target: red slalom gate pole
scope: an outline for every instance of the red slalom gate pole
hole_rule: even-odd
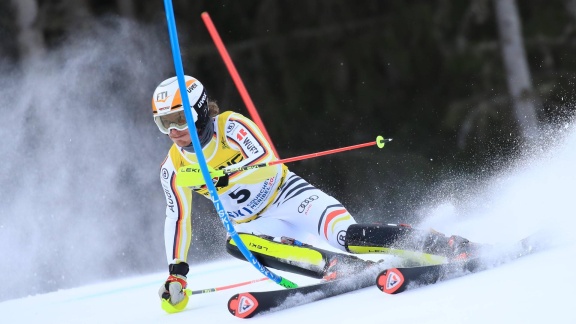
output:
[[[270,144],[272,150],[277,157],[279,156],[257,111],[233,63],[225,46],[222,41],[216,28],[207,12],[203,12],[201,16],[217,48],[244,102],[251,116],[251,117],[258,126],[267,140]]]

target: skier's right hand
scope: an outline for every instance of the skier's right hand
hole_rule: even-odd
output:
[[[164,283],[160,288],[158,292],[161,299],[162,307],[167,313],[173,313],[182,311],[186,306],[188,302],[188,297],[185,290],[187,286],[186,278],[189,268],[188,264],[184,262],[180,262],[178,263],[170,264],[169,267],[170,274]]]

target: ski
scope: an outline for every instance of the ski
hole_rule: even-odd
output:
[[[266,313],[278,311],[344,294],[374,285],[374,279],[377,275],[377,285],[382,291],[393,294],[398,293],[415,286],[432,284],[440,280],[444,280],[498,265],[536,251],[536,236],[532,235],[511,246],[497,249],[499,253],[463,261],[437,265],[406,268],[391,268],[383,271],[383,266],[370,268],[346,278],[289,289],[255,292],[247,292],[236,294],[228,300],[228,309],[231,314],[239,318],[249,318]]]
[[[371,267],[355,275],[342,279],[330,281],[289,289],[255,292],[248,292],[236,294],[229,299],[228,304],[228,309],[231,314],[240,318],[250,318],[264,313],[277,311],[305,304],[324,299],[372,286],[374,283],[374,277],[382,269],[377,267]]]
[[[541,250],[544,247],[539,243],[542,233],[538,233],[527,237],[510,246],[504,247],[496,247],[492,248],[493,251],[479,257],[474,258],[462,261],[455,261],[445,264],[423,266],[404,268],[393,268],[384,270],[376,277],[376,285],[382,291],[389,294],[397,294],[407,290],[433,284],[440,281],[444,281],[455,278],[489,269]]]

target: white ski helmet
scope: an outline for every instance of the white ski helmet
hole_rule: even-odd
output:
[[[152,100],[152,107],[154,120],[161,132],[165,134],[169,134],[171,129],[183,130],[188,128],[183,107],[182,99],[177,79],[176,77],[171,77],[158,85],[154,92]],[[205,89],[201,82],[189,76],[185,76],[185,81],[192,113],[197,131],[200,138],[204,138],[213,131],[212,127],[207,127],[210,120],[207,97]]]

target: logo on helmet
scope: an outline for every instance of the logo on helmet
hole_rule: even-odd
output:
[[[190,93],[195,89],[196,89],[198,85],[194,82],[196,81],[192,81],[195,83],[192,83],[190,87],[187,88],[187,92]]]
[[[203,95],[198,102],[196,106],[198,108],[196,109],[201,109],[205,102],[206,102],[207,96],[205,92],[204,91]]]
[[[165,92],[161,92],[156,95],[156,101],[159,102],[164,102],[169,98],[168,93],[167,91],[163,91]]]

